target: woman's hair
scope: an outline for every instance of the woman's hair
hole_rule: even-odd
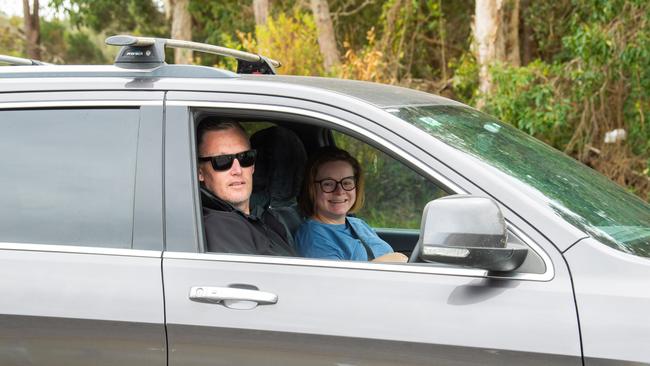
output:
[[[310,217],[314,215],[314,205],[316,194],[316,189],[320,189],[315,182],[320,167],[326,163],[330,162],[341,161],[349,163],[352,167],[354,176],[356,179],[356,199],[349,212],[356,212],[363,206],[364,200],[364,180],[361,168],[359,162],[346,151],[335,147],[328,146],[319,149],[309,157],[306,167],[301,192],[299,196],[298,202],[300,210],[306,217]]]

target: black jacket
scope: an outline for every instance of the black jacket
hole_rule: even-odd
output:
[[[210,252],[288,256],[297,256],[291,242],[291,237],[284,225],[269,212],[259,207],[254,208],[249,216],[202,188],[201,191],[203,210],[204,227],[207,249]]]

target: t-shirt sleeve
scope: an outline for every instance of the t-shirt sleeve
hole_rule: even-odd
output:
[[[355,217],[353,224],[359,235],[363,236],[364,241],[371,247],[373,254],[377,257],[393,252],[392,248],[389,244],[379,237],[377,233],[364,221]]]

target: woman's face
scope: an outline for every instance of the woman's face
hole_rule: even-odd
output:
[[[317,186],[315,187],[314,212],[314,218],[319,221],[330,224],[344,224],[346,215],[354,204],[356,199],[356,187],[349,191],[344,190],[341,184],[337,184],[333,192],[329,193],[324,193],[319,183],[313,183]],[[320,166],[316,175],[316,181],[321,181],[325,179],[331,179],[336,181],[340,181],[345,178],[354,176],[354,172],[352,167],[348,162],[342,161],[328,162]]]

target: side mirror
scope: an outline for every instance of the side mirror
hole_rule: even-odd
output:
[[[497,203],[490,198],[467,195],[455,195],[445,197],[429,202],[424,208],[421,226],[420,237],[412,256],[411,261],[421,260],[427,262],[435,262],[465,266],[493,271],[511,271],[517,269],[524,261],[529,250],[524,246],[507,242],[507,232],[504,218]]]

